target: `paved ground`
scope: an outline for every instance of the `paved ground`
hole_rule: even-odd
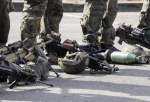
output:
[[[55,78],[54,74],[50,73],[50,77],[49,81],[46,82],[51,83],[52,83],[56,86],[53,88],[41,84],[37,84],[29,86],[15,88],[15,89],[11,90],[4,86],[0,86],[0,102],[150,102],[150,65],[131,65],[133,66],[118,65],[119,69],[120,67],[120,72],[115,73],[111,75],[109,75],[102,73],[98,73],[94,75],[90,75],[88,71],[84,72],[83,74],[75,75],[69,75],[62,72],[61,71],[57,65],[53,67],[57,67],[59,74],[60,72],[61,78]],[[78,40],[80,43],[81,41],[81,29],[79,24],[80,16],[81,18],[81,13],[65,13],[61,24],[60,29],[62,33],[62,38],[63,40],[67,38]],[[12,24],[11,32],[10,30],[9,42],[15,41],[20,39],[19,35],[20,35],[19,29],[21,17],[21,13],[12,13],[11,16]],[[119,14],[114,25],[117,26],[119,22],[124,22],[131,23],[135,26],[137,24],[138,18],[138,13],[136,12],[132,12],[128,13],[126,12],[122,12],[124,13],[119,13]],[[116,44],[117,47],[122,48],[126,47],[126,45],[120,46]]]

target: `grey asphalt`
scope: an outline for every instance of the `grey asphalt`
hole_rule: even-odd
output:
[[[5,86],[1,86],[0,89],[0,102],[150,102],[150,65],[134,65],[130,66],[124,65],[116,65],[120,68],[120,72],[114,73],[110,75],[102,73],[98,73],[93,75],[89,74],[89,71],[85,71],[84,73],[77,75],[72,75],[66,74],[60,70],[61,69],[57,66],[52,66],[56,68],[58,68],[57,69],[61,76],[61,78],[55,78],[55,76],[51,71],[50,73],[50,77],[47,83],[51,83],[55,85],[54,86],[53,88],[40,84],[36,84],[27,86],[18,87],[13,89],[9,89]],[[81,35],[80,21],[81,13],[65,13],[62,21],[60,26],[60,30],[62,34],[62,40],[68,39],[67,38],[76,40],[81,43],[81,38],[80,33]],[[19,30],[21,18],[22,13],[11,13],[11,29],[9,38],[9,42],[13,42],[19,40],[20,38],[20,32]],[[116,20],[114,24],[116,28],[117,27],[119,23],[125,22],[134,26],[136,26],[138,22],[138,12],[123,12],[119,13]],[[126,47],[128,45],[124,44],[121,46],[117,44],[114,45],[121,49]]]

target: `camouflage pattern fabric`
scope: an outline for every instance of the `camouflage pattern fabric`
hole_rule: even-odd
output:
[[[150,26],[150,21],[149,23],[150,19],[150,0],[143,0],[143,5],[140,16],[140,21],[138,27],[142,28],[145,27]]]
[[[74,53],[69,54],[68,52],[64,58],[59,58],[58,62],[59,66],[63,69],[63,71],[69,74],[78,74],[84,71],[87,66],[88,66],[89,62],[89,55],[85,52],[76,52]]]
[[[83,30],[83,34],[85,35],[90,33],[97,34],[98,30],[101,28],[103,28],[103,30],[108,30],[108,28],[111,32],[113,30],[113,26],[112,25],[116,17],[118,8],[117,5],[118,0],[86,0],[85,3],[84,7],[83,16],[81,20],[81,25]],[[106,36],[105,34],[106,33],[102,34],[102,42],[105,43],[109,44],[113,44],[114,37],[110,36]],[[109,33],[106,35],[110,34],[112,33]],[[112,35],[115,36],[115,35],[116,34]],[[105,32],[107,31],[102,31]],[[111,27],[111,31],[110,29]]]
[[[3,46],[7,43],[8,37],[10,26],[9,11],[12,11],[12,5],[11,1],[5,0],[0,0],[0,46]]]
[[[35,41],[36,33],[37,35],[40,31],[44,31],[44,32],[49,34],[52,32],[50,31],[59,32],[59,24],[61,20],[63,13],[63,9],[62,0],[24,0],[24,7],[23,11],[24,13],[23,20],[21,26],[21,36],[22,40],[26,38],[34,39]],[[39,27],[41,26],[41,23],[42,23],[43,25],[44,27],[43,28]],[[42,16],[44,18],[42,19]]]

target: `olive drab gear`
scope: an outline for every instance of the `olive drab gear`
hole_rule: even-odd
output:
[[[48,79],[49,70],[50,66],[49,67],[49,62],[42,58],[43,57],[38,57],[38,59],[36,63],[36,64],[29,65],[25,64],[25,66],[21,66],[14,63],[12,63],[6,60],[5,57],[4,57],[0,55],[0,79],[1,79],[0,81],[7,82],[9,84],[9,88],[11,88],[11,89],[15,87],[16,86],[21,85],[25,85],[33,83],[40,83],[53,87],[53,85],[51,84],[45,83],[41,81]]]
[[[109,57],[110,57],[110,61],[113,63],[126,64],[134,64],[139,62],[140,61],[139,57],[138,57],[134,54],[128,52],[124,52],[114,51],[116,52],[112,52]]]
[[[142,56],[144,52],[144,49],[141,47],[136,45],[133,45],[129,46],[124,49],[123,48],[123,52],[128,52],[132,54],[135,54],[137,56]]]
[[[26,39],[23,41],[18,41],[11,44],[8,44],[8,46],[6,46],[0,49],[0,54],[7,56],[4,58],[9,62],[19,64],[25,64],[29,62],[35,63],[34,64],[38,67],[41,72],[42,72],[46,69],[51,70],[56,74],[58,75],[56,76],[59,76],[56,71],[52,68],[46,55],[43,51],[43,47],[48,43],[51,43],[51,40],[46,41],[42,41],[37,44],[35,44],[35,42],[30,39]],[[42,71],[41,71],[41,67],[44,70]],[[46,79],[46,77],[43,78]]]
[[[128,52],[132,54],[136,54],[135,55],[140,58],[140,62],[143,63],[148,63],[146,64],[150,63],[150,51],[148,49],[144,49],[143,47],[135,45],[130,45],[132,46],[129,46],[122,51],[127,52]]]
[[[58,62],[60,66],[63,70],[65,72],[69,74],[78,74],[84,71],[86,67],[87,67],[89,62],[88,55],[86,52],[78,52],[71,54],[67,54],[64,58],[60,58],[58,61]]]
[[[29,38],[35,40],[36,35],[39,34],[40,31],[44,31],[47,34],[51,34],[51,31],[57,32],[58,34],[59,30],[59,24],[61,20],[63,13],[63,11],[62,0],[24,0],[24,4],[23,15],[24,13],[23,20],[21,26],[21,36],[22,40],[26,38]],[[42,19],[42,23],[44,27],[40,27],[41,23],[41,19]],[[42,18],[43,16],[43,20]]]
[[[144,64],[149,63],[149,55],[148,57],[145,53],[144,55],[145,51],[141,52],[140,50],[141,50],[140,48],[136,48],[136,49],[129,51],[125,50],[121,52],[122,51],[116,51],[108,50],[104,53],[103,54],[107,61],[115,64]]]
[[[150,49],[150,35],[149,31],[150,33],[150,29],[149,27],[141,28],[134,28],[130,25],[123,24],[119,26],[116,30],[116,36],[120,37],[119,38],[119,41],[118,41],[121,45],[123,41],[124,42],[125,42],[129,44],[136,44],[147,48]]]
[[[84,7],[83,16],[81,20],[81,26],[83,31],[83,35],[90,34],[97,34],[97,33],[100,28],[104,28],[104,30],[108,30],[108,28],[112,28],[113,25],[112,25],[116,17],[117,11],[118,10],[117,3],[118,0],[86,0],[85,3]],[[111,35],[109,37],[107,33],[107,36],[104,35],[105,33],[101,35],[103,35],[102,38],[103,36],[102,40],[104,43],[111,44],[112,46],[114,38],[115,37],[111,37],[115,35],[115,34],[108,33]],[[109,43],[108,41],[107,39],[109,39]],[[93,40],[95,40],[94,38]]]
[[[33,70],[30,69],[26,70],[21,67],[18,65],[14,63],[11,63],[5,59],[5,57],[0,56],[0,74],[1,72],[0,77],[0,79],[2,79],[9,82],[7,83],[10,83],[10,88],[12,88],[17,85],[20,83],[18,82],[26,82],[24,83],[28,82],[32,82],[32,83],[36,81],[36,76]]]
[[[35,71],[35,76],[36,74],[37,79],[42,80],[47,80],[49,76],[49,74],[50,66],[48,64],[49,62],[41,57],[38,57],[38,58],[35,64],[29,65],[24,67],[31,69]]]

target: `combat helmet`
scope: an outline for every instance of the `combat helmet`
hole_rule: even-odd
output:
[[[65,73],[72,74],[78,74],[84,71],[87,66],[89,62],[88,54],[85,52],[77,52],[70,54],[68,52],[64,58],[60,58],[58,61],[58,63]]]

